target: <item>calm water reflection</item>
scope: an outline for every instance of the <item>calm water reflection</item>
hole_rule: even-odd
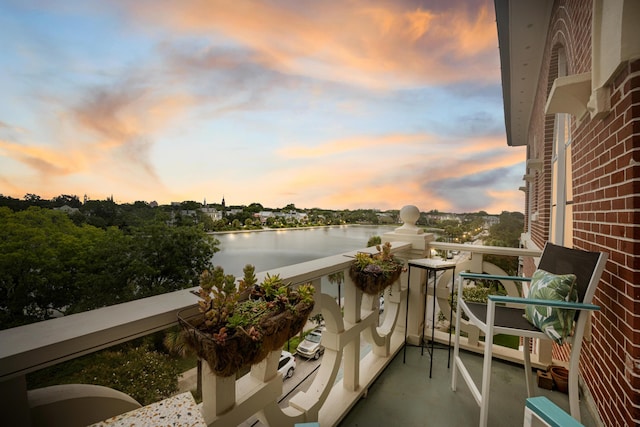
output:
[[[215,236],[220,242],[220,252],[216,253],[213,259],[214,264],[222,266],[226,272],[239,277],[242,273],[242,268],[247,264],[252,264],[256,267],[256,271],[263,271],[337,254],[365,247],[370,237],[379,236],[394,229],[399,226],[363,226],[352,225],[346,226],[315,228],[311,229],[305,228],[301,229],[239,233],[216,234]]]

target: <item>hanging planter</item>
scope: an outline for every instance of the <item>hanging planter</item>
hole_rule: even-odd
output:
[[[388,242],[381,246],[375,246],[379,252],[377,254],[357,253],[354,261],[350,267],[349,274],[355,285],[366,294],[374,295],[378,295],[387,287],[396,281],[404,270],[404,263],[396,259],[390,251],[392,245]]]
[[[225,275],[221,267],[216,267],[213,272],[205,271],[201,276],[199,293],[199,314],[186,317],[182,312],[178,314],[178,320],[183,329],[186,344],[195,351],[197,355],[208,363],[212,372],[219,376],[225,377],[233,375],[245,366],[259,363],[272,351],[281,349],[288,340],[302,330],[314,305],[313,294],[314,288],[310,285],[301,285],[295,290],[281,280],[279,275],[267,276],[262,283],[257,284],[253,266],[247,265],[244,270],[244,277],[236,285],[234,275]]]

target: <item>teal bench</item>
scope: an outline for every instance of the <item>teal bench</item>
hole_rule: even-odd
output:
[[[524,418],[524,427],[532,427],[541,425],[551,427],[584,427],[583,425],[547,398],[542,396],[539,396],[526,399],[525,413]]]

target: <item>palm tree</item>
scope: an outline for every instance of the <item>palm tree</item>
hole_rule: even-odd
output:
[[[338,300],[339,308],[341,308],[341,285],[344,280],[344,271],[340,271],[328,275],[328,279],[330,283],[334,284],[338,283]]]
[[[166,332],[163,341],[164,346],[170,353],[179,357],[188,357],[196,354],[194,352],[187,344],[185,338],[185,332],[178,329],[173,329]],[[197,385],[196,392],[198,397],[202,396],[202,360],[197,357]]]

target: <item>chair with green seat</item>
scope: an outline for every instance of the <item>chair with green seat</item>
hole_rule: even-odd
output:
[[[458,371],[467,384],[480,408],[480,427],[487,427],[489,402],[493,335],[504,334],[524,337],[523,356],[528,397],[534,396],[530,356],[531,339],[553,340],[560,344],[566,341],[572,343],[569,368],[569,397],[571,416],[580,421],[578,394],[578,362],[586,323],[590,312],[600,308],[591,303],[607,259],[607,253],[588,252],[547,243],[541,256],[538,268],[532,278],[500,276],[463,272],[459,274],[454,349],[454,361],[452,373],[452,389],[456,391]],[[477,386],[459,355],[461,316],[463,312],[468,316],[469,322],[478,327],[485,336],[483,371],[481,389]],[[491,295],[486,303],[464,302],[463,297],[463,287],[466,280],[508,280],[531,282],[529,296],[525,298]]]

